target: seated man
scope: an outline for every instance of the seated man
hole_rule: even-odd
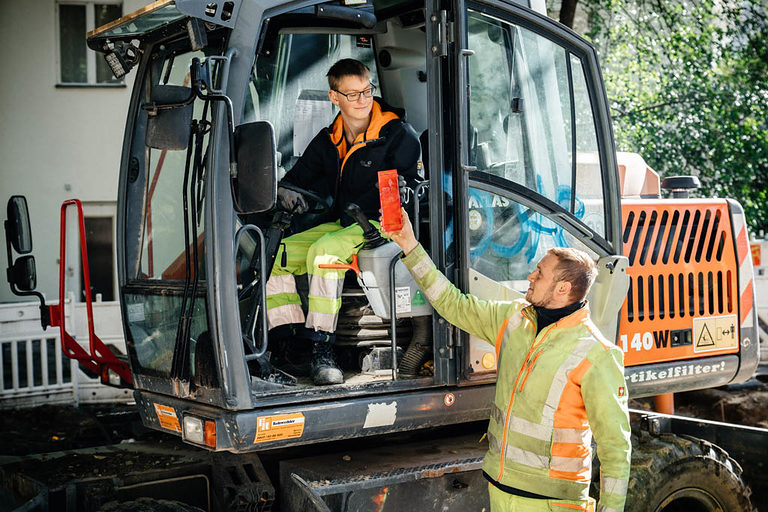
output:
[[[370,82],[370,71],[363,63],[352,59],[342,59],[334,64],[327,73],[330,101],[341,110],[333,123],[315,136],[303,154],[281,182],[332,196],[333,203],[325,223],[283,239],[267,284],[267,312],[271,338],[284,342],[296,335],[312,343],[311,375],[316,385],[338,384],[343,382],[342,373],[336,362],[333,347],[345,270],[320,268],[322,264],[348,263],[361,247],[363,239],[361,227],[344,211],[351,202],[357,204],[369,219],[378,218],[380,205],[376,172],[393,168],[411,187],[419,177],[420,144],[413,128],[402,120],[403,112],[386,105],[381,99],[372,97],[376,87]],[[287,210],[300,213],[306,209],[305,199],[298,192],[278,187],[278,203]],[[307,274],[309,279],[308,313],[305,318],[293,276]]]

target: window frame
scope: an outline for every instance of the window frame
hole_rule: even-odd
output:
[[[118,5],[121,11],[120,16],[124,15],[124,0],[55,0],[54,19],[55,36],[54,40],[55,50],[55,74],[56,78],[55,87],[60,88],[126,88],[125,78],[115,82],[97,82],[97,63],[96,59],[104,57],[100,54],[94,52],[87,47],[86,34],[95,29],[95,13],[94,9],[96,5]],[[61,53],[62,47],[60,23],[60,9],[61,5],[81,5],[85,7],[85,22],[86,32],[83,36],[82,44],[86,49],[86,82],[65,82],[62,78],[62,64]]]

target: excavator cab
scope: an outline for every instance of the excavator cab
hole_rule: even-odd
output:
[[[440,270],[459,288],[486,299],[515,299],[527,290],[526,278],[549,247],[570,246],[588,251],[598,261],[599,277],[588,298],[594,322],[627,353],[629,389],[636,396],[658,392],[661,366],[687,358],[703,358],[700,375],[730,381],[747,379],[756,351],[749,341],[749,269],[741,258],[742,248],[737,202],[712,204],[710,213],[676,213],[674,204],[662,217],[635,209],[655,183],[646,168],[617,164],[608,108],[594,47],[544,15],[540,2],[403,0],[317,2],[161,0],[89,34],[88,45],[102,54],[117,77],[136,67],[119,178],[117,245],[120,292],[128,361],[108,355],[94,339],[82,360],[95,359],[103,380],[132,384],[144,423],[207,449],[245,452],[487,419],[496,375],[496,355],[492,346],[450,326],[431,309],[399,260],[397,247],[372,231],[345,280],[337,348],[345,375],[344,384],[318,387],[303,379],[290,382],[266,378],[262,364],[276,348],[267,331],[265,285],[282,237],[312,225],[326,198],[316,190],[313,211],[298,217],[275,207],[277,182],[302,154],[311,138],[334,118],[324,74],[336,60],[350,56],[367,64],[385,102],[405,110],[407,120],[421,136],[423,180],[414,190],[409,212],[418,236]],[[641,275],[649,261],[664,266],[667,250],[677,264],[681,245],[684,265],[714,258],[722,263],[703,274],[679,274],[710,294],[707,304],[676,319],[711,315],[692,327],[669,325],[677,350],[660,359],[649,349],[639,358],[631,350],[648,345],[645,334],[629,334],[629,328],[679,310],[664,293],[679,277]],[[682,343],[707,329],[740,340],[714,351],[698,351]],[[641,229],[650,226],[683,225],[665,242]],[[709,385],[686,370],[686,378],[675,381],[679,390]],[[703,226],[710,242],[686,239],[691,224]],[[417,358],[408,356],[409,345],[423,347]],[[664,377],[677,378],[674,369],[664,368]],[[742,319],[730,332],[727,319]]]

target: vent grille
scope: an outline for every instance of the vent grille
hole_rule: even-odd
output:
[[[728,218],[726,202],[692,202],[691,206],[655,201],[625,202],[623,206],[623,238],[624,252],[629,260],[630,287],[624,306],[624,319],[632,323],[687,319],[688,327],[692,318],[736,313],[736,263],[733,239]]]

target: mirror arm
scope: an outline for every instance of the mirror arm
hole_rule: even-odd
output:
[[[49,308],[45,303],[45,299],[41,292],[35,290],[27,291],[23,291],[18,289],[12,275],[12,256],[11,245],[9,237],[9,221],[5,220],[4,225],[6,236],[7,260],[9,265],[6,271],[6,276],[12,293],[18,296],[36,296],[40,302],[40,319],[42,328],[45,330],[51,325]]]

